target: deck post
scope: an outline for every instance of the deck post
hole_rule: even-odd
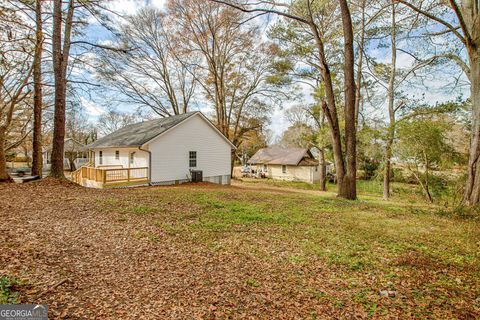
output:
[[[102,170],[103,180],[103,185],[107,184],[106,183],[106,170]]]
[[[130,182],[130,170],[132,169],[128,168],[127,171],[127,181]]]

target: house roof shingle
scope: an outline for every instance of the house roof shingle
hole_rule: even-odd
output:
[[[312,156],[308,149],[302,148],[292,148],[273,147],[269,148],[264,148],[259,150],[249,159],[248,164],[266,164],[289,165],[317,165],[318,161]]]
[[[83,152],[87,151],[87,146],[84,144],[72,138],[66,138],[64,141],[64,152]],[[42,148],[42,152],[51,152],[52,148],[51,144],[50,146]]]
[[[139,147],[164,132],[180,123],[199,111],[196,111],[154,120],[146,121],[126,126],[110,134],[99,139],[86,147],[90,148],[122,147]]]

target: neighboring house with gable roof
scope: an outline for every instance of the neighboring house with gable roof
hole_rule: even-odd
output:
[[[248,161],[249,164],[256,167],[257,171],[266,173],[266,176],[273,179],[295,181],[302,181],[310,183],[314,183],[320,181],[320,176],[319,163],[308,149],[304,148],[295,148],[271,147],[258,150]]]
[[[72,138],[66,138],[64,141],[64,166],[65,170],[74,170],[79,167],[87,163],[87,158],[88,152],[86,145]],[[51,164],[51,154],[52,150],[51,146],[43,149],[42,155],[44,167],[49,171]]]
[[[104,187],[138,185],[157,185],[176,184],[191,181],[193,174],[201,173],[203,181],[222,184],[229,184],[231,176],[231,157],[234,146],[201,112],[191,112],[165,118],[157,119],[129,125],[97,140],[88,146],[90,153],[90,163],[76,172],[73,177],[74,181],[85,186],[96,187]]]

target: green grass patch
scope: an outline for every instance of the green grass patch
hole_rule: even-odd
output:
[[[307,190],[320,190],[320,183],[309,183],[301,181],[288,181],[268,179],[242,179],[243,183],[255,185],[264,185],[283,188],[293,188]],[[333,187],[335,186],[329,183],[329,187]]]
[[[480,293],[472,293],[480,284],[479,222],[474,218],[458,218],[464,213],[450,214],[439,212],[440,207],[428,204],[414,194],[409,196],[410,185],[394,184],[394,196],[391,201],[382,201],[378,182],[359,182],[359,200],[353,201],[336,198],[333,192],[298,192],[290,188],[313,190],[316,186],[294,182],[276,182],[258,179],[259,182],[247,182],[248,187],[242,189],[233,187],[220,188],[181,186],[170,188],[156,188],[133,191],[142,201],[140,206],[134,198],[124,198],[117,205],[137,215],[149,226],[158,228],[158,232],[135,232],[134,238],[160,242],[159,234],[176,237],[176,243],[182,243],[190,250],[225,255],[225,262],[231,254],[270,265],[272,272],[283,271],[282,278],[295,280],[295,285],[314,291],[305,293],[312,298],[337,307],[354,303],[370,317],[381,317],[388,313],[378,294],[379,290],[389,289],[390,284],[402,295],[419,305],[426,306],[442,303],[452,305],[457,302],[477,299]],[[318,266],[326,281],[339,292],[334,294],[327,288],[305,282],[309,266]],[[251,274],[243,280],[248,287],[269,286],[262,276]],[[427,313],[415,308],[419,318],[426,317]],[[391,298],[392,304],[401,304],[401,299]],[[267,189],[265,185],[279,187]],[[161,211],[161,216],[153,213]]]
[[[157,242],[160,241],[160,237],[154,233],[145,231],[136,231],[133,236],[137,239],[147,239],[153,242]]]
[[[159,211],[158,208],[151,207],[144,205],[139,205],[137,206],[131,207],[125,210],[136,215],[147,215],[155,213]]]
[[[19,280],[15,277],[8,276],[4,275],[3,275],[1,276],[0,277],[0,304],[13,304],[17,303],[19,295],[17,291],[18,287],[21,284]]]
[[[279,225],[291,223],[292,221],[285,212],[280,212],[272,210],[268,205],[256,203],[237,200],[233,200],[227,201],[208,194],[201,193],[195,195],[195,201],[202,206],[203,213],[193,226],[197,228],[204,228],[216,230],[223,230],[234,225],[241,226],[247,226],[255,224],[277,224]]]
[[[246,280],[246,284],[249,286],[254,287],[258,287],[260,286],[259,282],[256,279],[250,278]]]

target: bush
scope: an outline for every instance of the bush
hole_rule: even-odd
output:
[[[379,161],[375,160],[376,159],[365,158],[361,163],[358,172],[360,177],[365,180],[370,180],[376,176],[377,174],[377,170],[379,169],[380,165]]]
[[[443,208],[435,212],[439,215],[448,217],[452,218],[456,218],[466,220],[480,220],[480,209],[479,207],[473,208],[461,206],[456,207],[448,209],[449,208]]]
[[[394,168],[392,174],[392,180],[393,182],[397,182],[417,185],[418,183],[417,179],[416,178],[413,173],[412,173],[407,170],[400,168]]]
[[[450,180],[446,176],[442,175],[435,175],[431,174],[430,176],[429,174],[429,184],[432,195],[434,198],[443,196],[448,195],[449,188],[448,188]]]

